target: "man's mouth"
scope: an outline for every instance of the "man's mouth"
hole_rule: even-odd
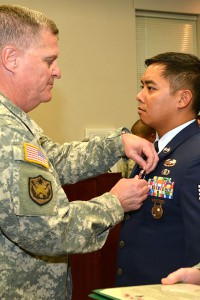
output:
[[[138,112],[145,112],[147,111],[139,106],[138,108]]]

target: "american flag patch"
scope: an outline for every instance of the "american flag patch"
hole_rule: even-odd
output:
[[[47,159],[45,155],[40,148],[31,144],[25,143],[24,144],[25,156],[25,160],[31,162],[42,165],[43,166],[47,168],[49,168],[49,164]]]

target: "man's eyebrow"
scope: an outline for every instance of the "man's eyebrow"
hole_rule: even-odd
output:
[[[144,84],[152,84],[156,85],[155,81],[151,80],[143,80],[145,81],[141,80],[141,83]]]
[[[59,57],[56,55],[52,55],[44,57],[45,60],[51,59],[55,60]]]

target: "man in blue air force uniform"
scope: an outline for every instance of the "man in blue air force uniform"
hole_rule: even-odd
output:
[[[200,107],[200,60],[192,55],[180,53],[163,53],[145,61],[147,67],[142,77],[142,88],[137,96],[138,106],[138,112],[142,121],[156,129],[158,134],[159,162],[155,170],[146,176],[137,165],[133,171],[131,177],[141,173],[149,183],[149,195],[139,210],[127,213],[124,218],[121,229],[118,254],[116,282],[117,286],[152,284],[160,283],[162,278],[181,267],[191,267],[200,262],[200,133],[199,126],[196,120]]]

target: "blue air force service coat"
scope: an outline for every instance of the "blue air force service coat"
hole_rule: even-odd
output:
[[[197,264],[200,260],[200,131],[197,122],[193,122],[174,137],[162,151],[159,155],[159,162],[155,170],[146,176],[150,189],[148,198],[144,202],[141,208],[125,215],[121,229],[118,254],[116,285],[119,286],[151,284],[161,283],[161,278],[166,276],[171,272],[181,267],[188,267]],[[132,177],[139,173],[139,168],[137,167],[133,170]]]

